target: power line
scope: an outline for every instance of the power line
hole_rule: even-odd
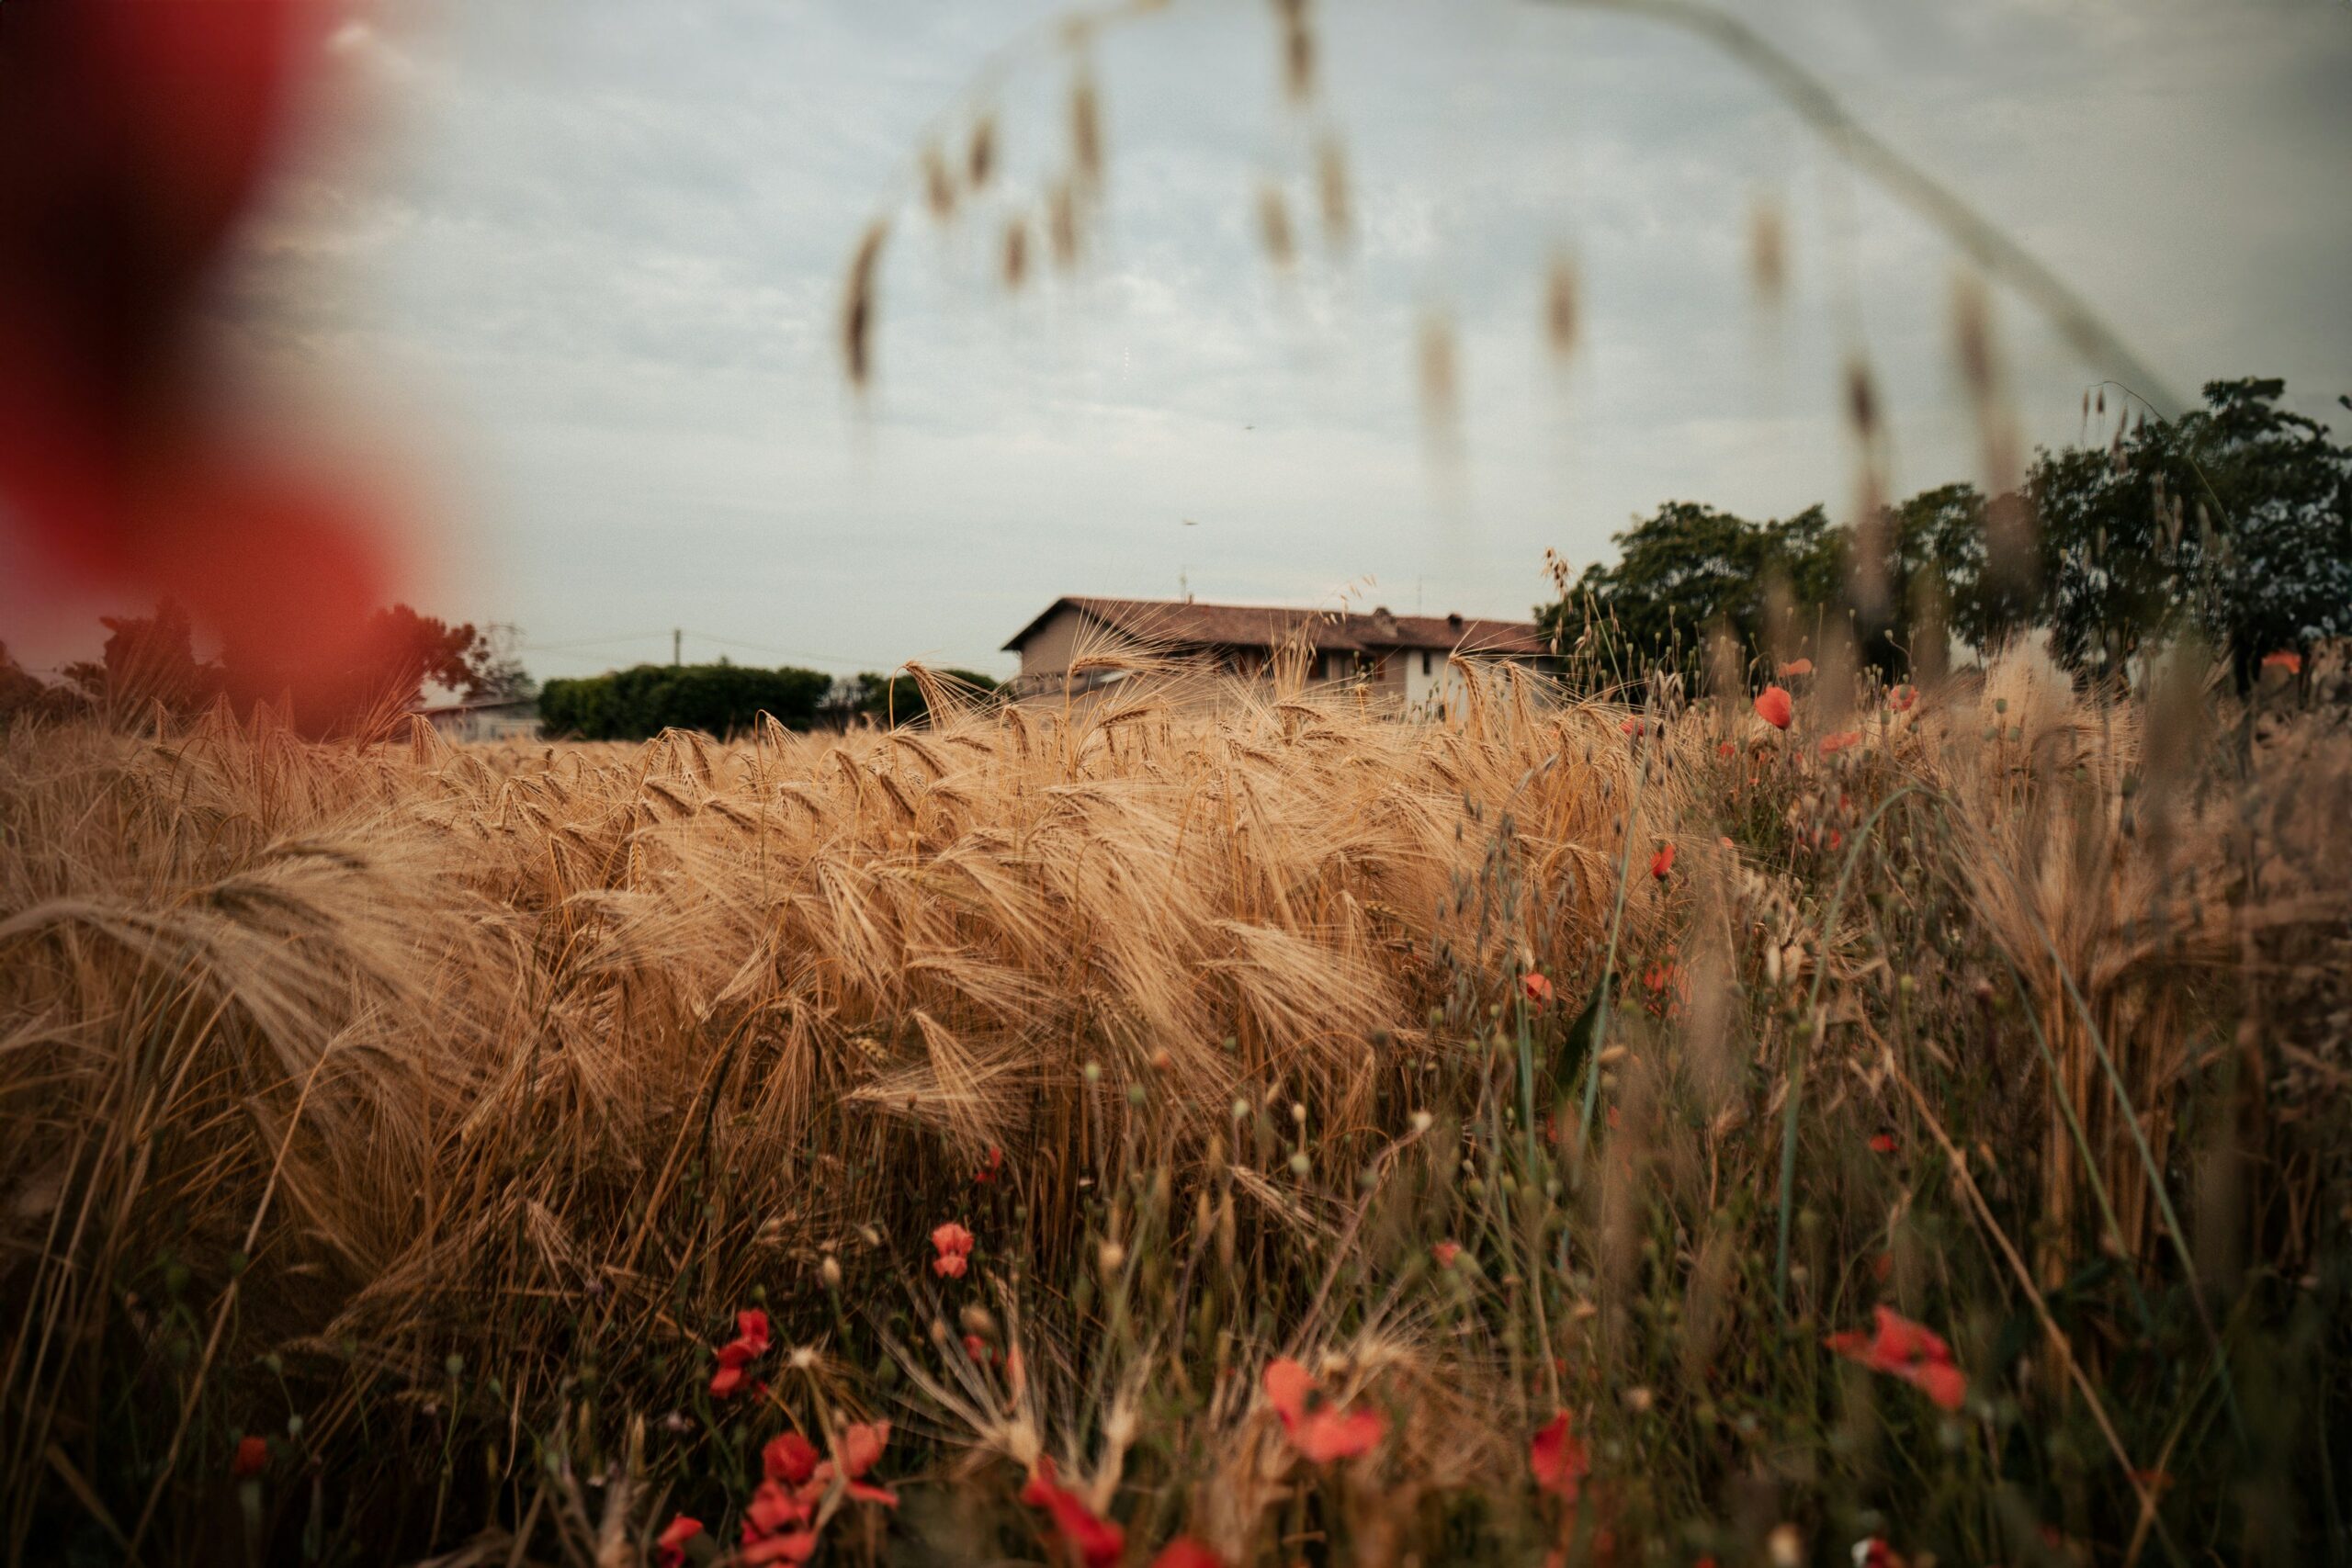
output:
[[[865,670],[896,666],[897,660],[879,660],[839,654],[783,648],[750,640],[685,628],[684,635],[706,643],[774,656]],[[674,630],[660,630],[639,634],[574,639],[551,643],[527,643],[517,645],[518,653],[561,653],[626,645],[672,637]]]
[[[877,661],[833,654],[785,649],[751,641],[689,630],[686,634],[701,640],[779,657],[793,658],[856,666],[866,669],[873,669]]]
[[[518,651],[534,652],[559,652],[626,643],[639,642],[668,636],[669,632],[665,630],[642,634],[580,639],[558,643],[530,643],[518,645]]]

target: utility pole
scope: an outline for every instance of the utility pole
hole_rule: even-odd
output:
[[[680,667],[682,660],[682,628],[673,628],[673,668]]]

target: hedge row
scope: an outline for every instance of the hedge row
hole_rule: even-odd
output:
[[[729,664],[664,666],[647,664],[592,677],[548,680],[541,688],[538,710],[543,734],[593,740],[644,740],[669,728],[701,730],[718,737],[748,729],[762,711],[794,729],[811,728],[833,682],[820,671],[793,668],[765,669]]]
[[[879,723],[913,726],[928,721],[927,705],[914,678],[865,673],[840,682],[819,671],[792,668],[763,669],[723,663],[683,666],[645,665],[587,678],[548,680],[541,686],[538,711],[543,735],[599,741],[645,739],[671,728],[699,730],[719,737],[748,730],[760,713],[765,712],[790,728],[806,730],[820,723],[839,726],[862,716]],[[978,671],[943,671],[950,681],[986,693],[997,683]]]

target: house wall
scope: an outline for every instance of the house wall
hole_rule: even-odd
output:
[[[1066,671],[1075,655],[1086,617],[1075,606],[1063,605],[1021,646],[1021,675],[1025,678]]]
[[[1458,679],[1450,674],[1447,655],[1442,650],[1416,649],[1406,651],[1399,656],[1405,664],[1404,700],[1408,710],[1419,715],[1434,710],[1451,680],[1458,688]]]
[[[1464,682],[1443,650],[1398,649],[1365,677],[1372,695],[1385,705],[1391,705],[1409,717],[1435,717],[1440,708],[1459,702]],[[1058,676],[1067,671],[1082,643],[1092,647],[1119,646],[1126,641],[1072,605],[1059,607],[1021,647],[1022,694],[1029,697],[1060,696]],[[1306,678],[1310,685],[1357,679],[1356,653],[1326,651],[1317,656]],[[1233,648],[1203,654],[1249,678],[1264,679],[1267,649]]]
[[[444,738],[462,743],[537,739],[538,724],[536,702],[481,708],[456,710],[428,715],[429,721]]]
[[[1443,711],[1451,711],[1465,694],[1465,682],[1462,674],[1444,650],[1426,650],[1428,673],[1423,672],[1424,650],[1415,650],[1404,656],[1408,662],[1402,699],[1408,717],[1435,718]],[[1536,662],[1531,660],[1513,660],[1509,661],[1530,667]],[[1490,659],[1480,662],[1503,662]]]

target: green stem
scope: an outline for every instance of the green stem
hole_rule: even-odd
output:
[[[1819,1032],[1820,997],[1827,971],[1828,949],[1852,873],[1877,823],[1896,802],[1910,795],[1934,793],[1915,783],[1898,788],[1881,802],[1858,830],[1843,863],[1818,937],[1819,953],[1804,1021],[1809,1030],[1807,1039],[1792,1047],[1786,1098],[1778,1197],[1778,1232],[1775,1284],[1776,1305],[1785,1316],[1790,1258],[1791,1227],[1800,1106],[1811,1038]]]

